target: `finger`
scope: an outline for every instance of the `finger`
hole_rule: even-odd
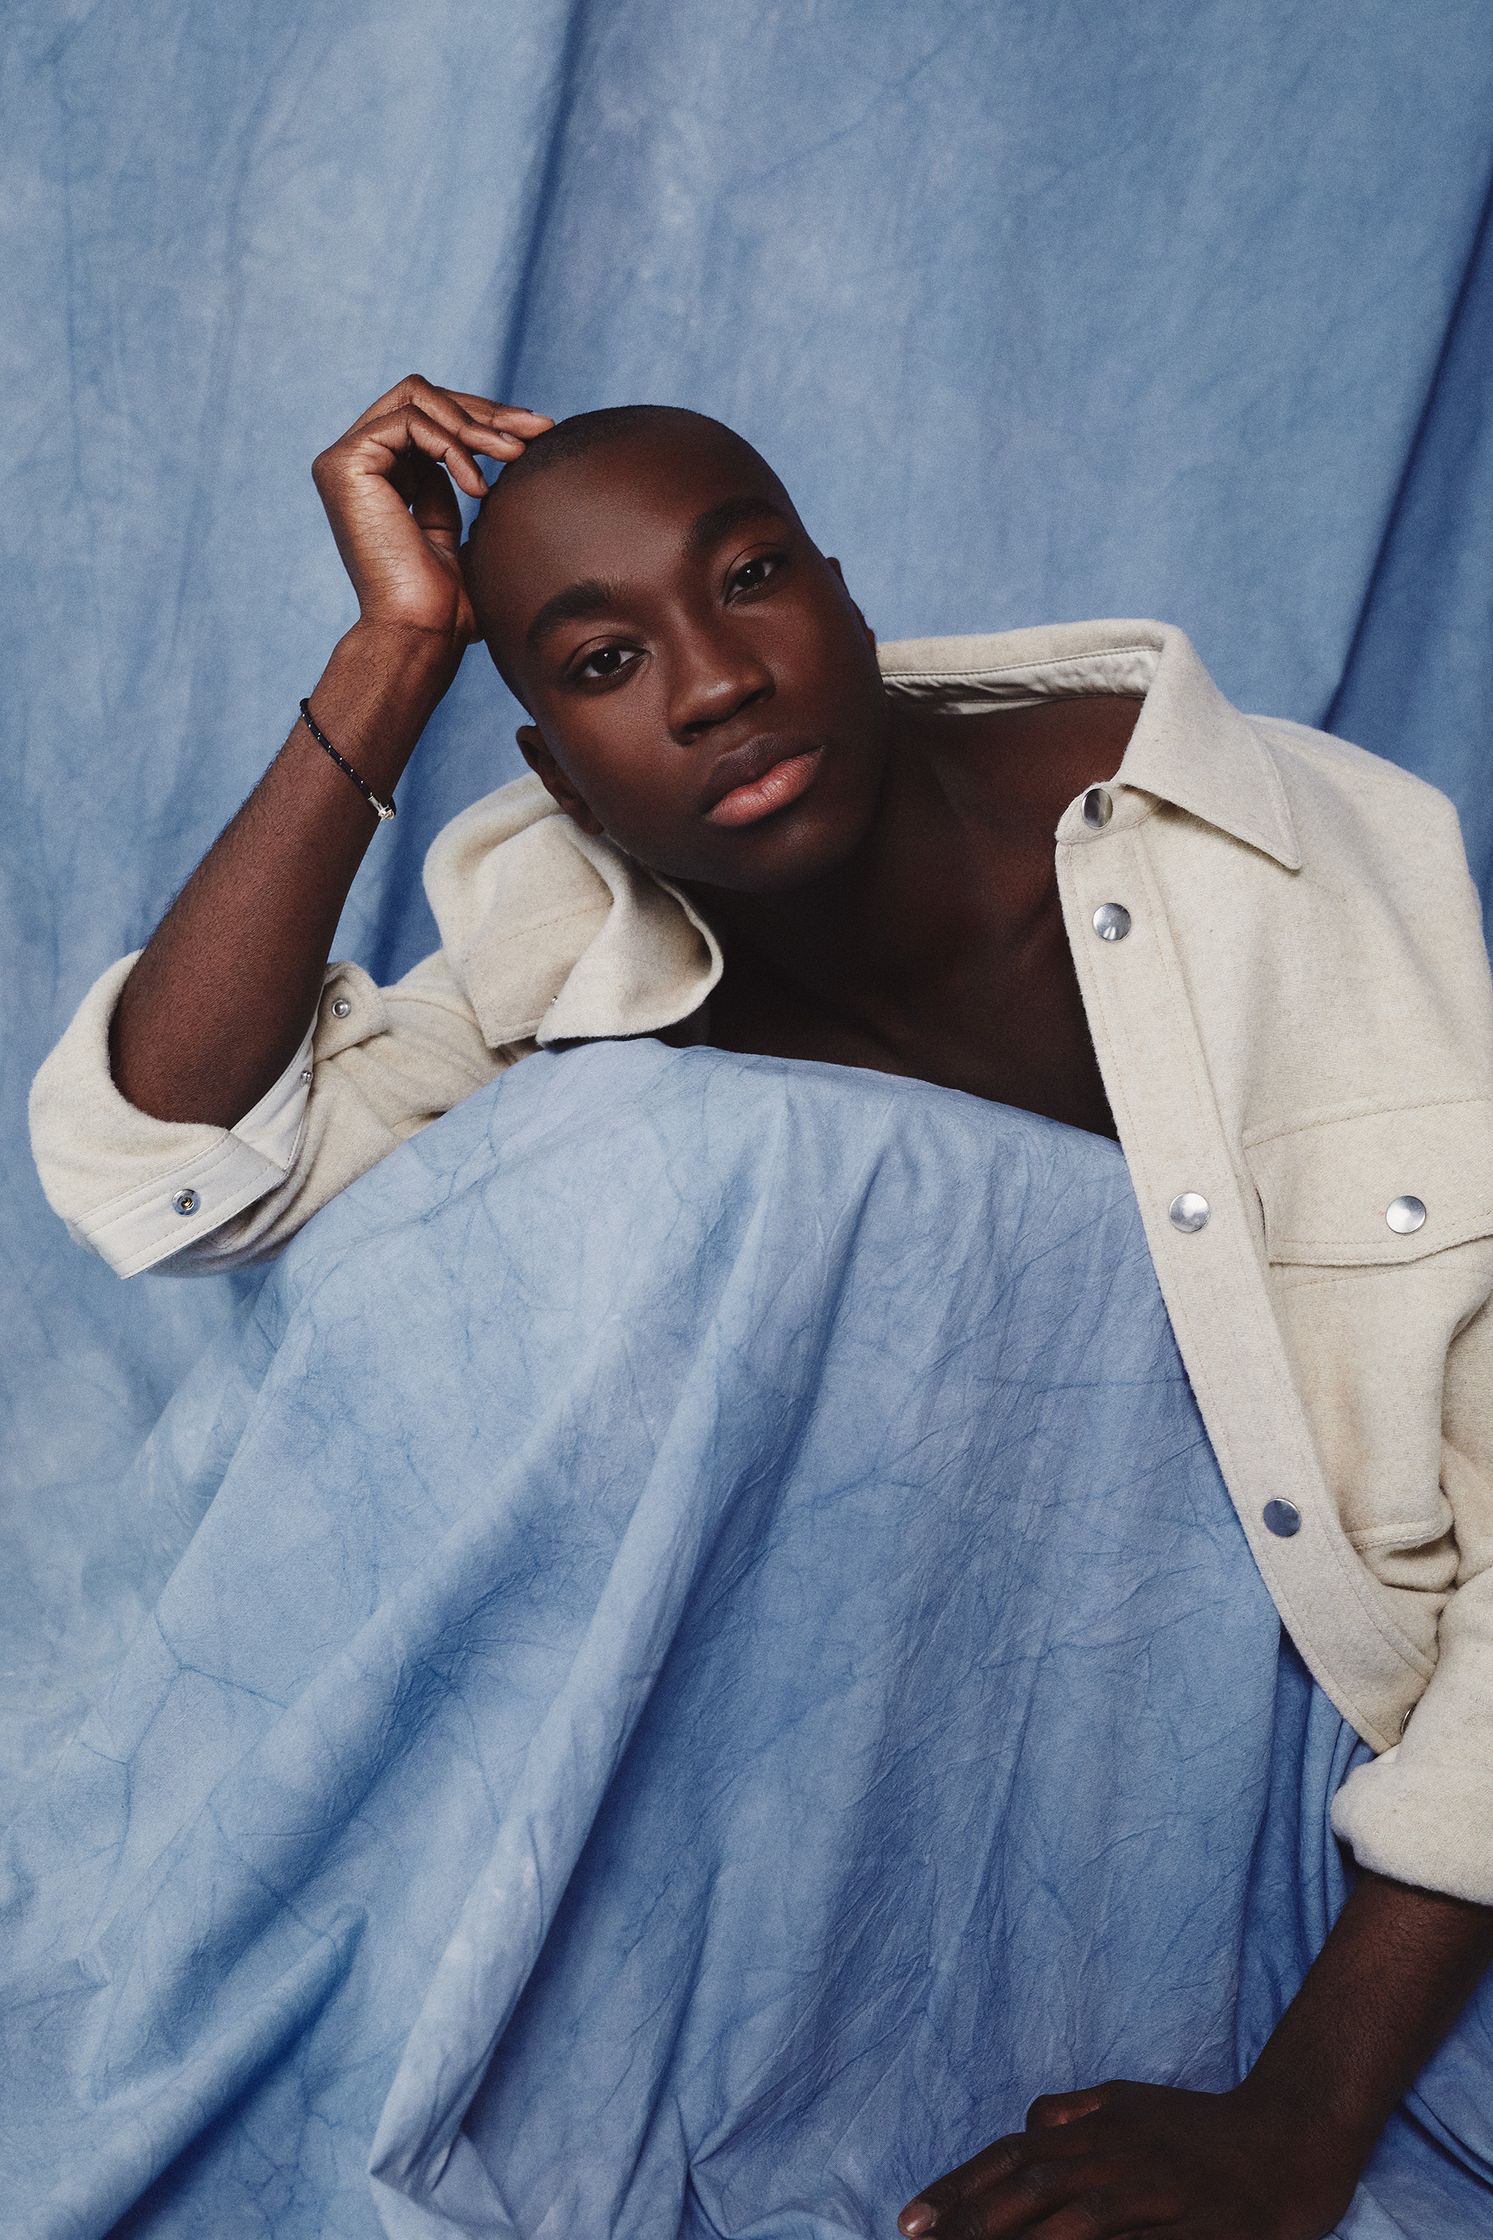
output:
[[[378,419],[382,419],[406,403],[417,401],[417,391],[434,389],[421,375],[407,375],[365,408],[350,425],[347,433],[352,434]]]
[[[415,452],[441,458],[460,487],[480,500],[489,488],[471,453],[478,449],[506,462],[523,450],[521,439],[461,424],[454,430],[407,405],[349,432],[312,463],[312,477],[327,503],[334,491],[373,478],[385,481],[407,503],[412,502],[416,487]]]
[[[1133,2212],[1107,2201],[1105,2195],[1097,2194],[1074,2203],[1031,2228],[1029,2240],[1155,2240],[1155,2236],[1173,2229],[1153,2223],[1136,2223]]]
[[[1173,2234],[1175,2229],[1125,2191],[1098,2182],[1031,2227],[1022,2240],[1150,2240],[1161,2233]]]
[[[413,399],[384,418],[393,420],[399,410],[418,410],[429,420],[445,428],[469,450],[483,452],[505,463],[517,455],[535,434],[544,432],[542,428],[499,426],[490,421],[479,419],[437,392],[427,404]]]
[[[934,2224],[928,2228],[928,2240],[1026,2240],[1045,2220],[1084,2190],[1076,2173],[1050,2164],[1025,2166],[988,2187],[979,2185],[958,2202],[938,2209]]]
[[[1150,2164],[1117,2156],[1102,2140],[1081,2154],[1073,2154],[1061,2133],[1049,2132],[1020,2169],[976,2194],[948,2218],[939,2217],[930,2240],[1119,2240],[1119,2235],[1168,2228],[1178,2209],[1174,2191]]]
[[[506,464],[524,449],[524,438],[517,432],[478,422],[448,401],[435,398],[430,409],[407,401],[378,416],[363,416],[324,457],[332,463],[357,456],[369,438],[392,440],[398,449],[400,433],[409,426],[409,414],[418,412],[427,424],[445,429],[465,453],[483,452]],[[475,496],[485,495],[488,484],[474,468],[475,479],[467,478],[462,483]],[[389,477],[399,485],[397,472]],[[376,471],[389,472],[382,466]]]
[[[371,472],[394,481],[398,465],[412,447],[444,467],[458,486],[481,499],[489,487],[467,443],[460,441],[456,433],[418,408],[406,405],[364,428],[349,454],[349,463],[356,471]],[[515,440],[484,434],[481,447]]]
[[[1041,2095],[1031,2104],[1026,2117],[1026,2127],[1028,2131],[1064,2126],[1103,2110],[1111,2095],[1112,2088],[1106,2084],[1062,2094]]]
[[[986,2186],[1019,2171],[1030,2154],[1029,2143],[1019,2134],[1002,2138],[922,2189],[904,2208],[898,2217],[898,2230],[910,2240],[937,2231],[941,2240],[949,2218]]]
[[[490,428],[498,425],[530,436],[553,424],[551,417],[522,408],[504,405],[472,393],[442,388],[421,375],[408,375],[358,416],[347,433],[352,434],[406,405],[413,405],[458,432],[461,426]]]
[[[478,430],[514,438],[521,444],[545,432],[555,424],[549,416],[452,392],[437,392],[428,400],[418,397],[408,400],[459,431],[469,432]]]
[[[459,506],[450,480],[433,461],[421,454],[415,461],[415,488],[409,501],[411,514],[417,526],[431,542],[444,550],[455,552],[460,541],[461,519]]]
[[[448,390],[443,393],[452,398],[475,418],[520,426],[531,422],[535,428],[554,426],[555,422],[552,415],[527,408],[503,403],[474,393]]]

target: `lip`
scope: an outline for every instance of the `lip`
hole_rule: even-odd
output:
[[[764,735],[724,754],[714,767],[701,802],[701,812],[707,820],[724,826],[753,822],[796,799],[812,781],[823,754],[822,742],[811,739]]]

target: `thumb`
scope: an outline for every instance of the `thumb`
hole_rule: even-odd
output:
[[[416,525],[433,545],[450,554],[456,550],[461,524],[460,510],[455,491],[447,474],[430,459],[418,455],[415,464],[415,488],[409,505]]]

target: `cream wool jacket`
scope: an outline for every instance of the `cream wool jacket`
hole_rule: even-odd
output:
[[[1144,697],[1118,774],[1070,803],[1055,829],[1057,882],[1087,1016],[1171,1322],[1225,1481],[1284,1624],[1325,1692],[1377,1753],[1338,1792],[1332,1823],[1362,1864],[1391,1877],[1493,1904],[1493,983],[1455,809],[1437,790],[1378,757],[1298,724],[1242,715],[1220,694],[1181,631],[1155,622],[1100,622],[884,645],[878,654],[888,691],[970,713],[1106,691]],[[128,1105],[110,1081],[107,1027],[133,954],[102,974],[36,1079],[31,1104],[34,1155],[53,1207],[117,1271],[211,1272],[269,1255],[336,1191],[484,1081],[542,1045],[663,1031],[704,1041],[722,951],[684,896],[563,816],[533,775],[475,802],[437,836],[425,872],[442,947],[389,988],[348,962],[329,965],[319,1011],[287,1073],[235,1128],[157,1122]]]

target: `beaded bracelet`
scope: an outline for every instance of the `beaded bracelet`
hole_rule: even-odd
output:
[[[379,798],[358,771],[344,758],[320,729],[311,716],[308,699],[303,697],[299,703],[301,717],[314,738],[343,772],[351,779],[377,814],[380,821],[392,819],[397,813],[392,800],[386,803]]]

